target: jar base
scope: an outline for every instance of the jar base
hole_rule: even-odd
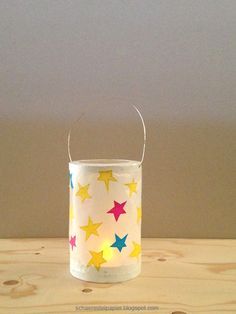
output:
[[[75,269],[71,264],[70,268],[70,272],[72,276],[81,280],[86,281],[98,283],[112,283],[125,281],[136,277],[140,274],[141,270],[141,264],[140,260],[137,264],[133,265],[129,265],[117,267],[103,267],[98,271],[94,268],[91,267],[87,268]]]

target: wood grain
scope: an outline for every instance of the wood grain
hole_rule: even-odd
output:
[[[135,306],[155,306],[160,309],[140,311],[139,313],[161,313],[165,314],[202,313],[216,313],[222,314],[236,313],[236,240],[149,239],[142,239],[143,249],[142,276],[126,282],[115,284],[97,284],[81,281],[72,277],[69,272],[69,260],[67,239],[5,239],[0,241],[0,313],[25,313],[111,313],[111,311],[81,311],[78,307],[85,306],[103,305],[118,306],[126,305]],[[131,311],[117,310],[112,313],[131,313]]]

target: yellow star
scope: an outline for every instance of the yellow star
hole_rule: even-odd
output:
[[[137,182],[133,181],[135,180],[133,178],[132,182],[126,184],[124,185],[128,186],[129,190],[129,196],[132,196],[132,193],[137,193]]]
[[[99,181],[104,181],[107,191],[109,191],[109,185],[110,181],[114,181],[113,182],[117,181],[117,179],[113,177],[112,170],[109,170],[105,171],[99,171],[99,177],[96,179]]]
[[[69,211],[69,218],[71,222],[74,218],[74,211],[72,206],[71,204]]]
[[[80,197],[82,202],[83,202],[87,199],[90,199],[91,197],[88,192],[89,184],[88,184],[84,186],[83,186],[79,183],[78,182],[79,186],[79,189],[76,194],[76,196],[79,196]]]
[[[103,251],[97,252],[93,251],[89,251],[92,256],[92,257],[88,263],[87,266],[88,267],[92,265],[94,265],[97,270],[99,271],[100,268],[102,263],[108,262],[104,259],[103,255]]]
[[[133,246],[134,246],[133,250],[130,254],[129,256],[132,257],[136,257],[138,258],[141,252],[141,245],[133,241]]]
[[[79,227],[86,232],[86,239],[87,241],[92,234],[94,235],[98,235],[97,236],[99,235],[97,231],[97,228],[103,224],[101,223],[93,223],[92,219],[89,216],[88,221],[88,225]]]
[[[141,220],[142,216],[142,209],[143,208],[139,207],[137,209],[137,222],[138,224]]]

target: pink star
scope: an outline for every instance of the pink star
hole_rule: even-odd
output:
[[[116,220],[116,222],[121,214],[125,214],[127,212],[123,209],[124,205],[125,207],[126,201],[122,203],[117,203],[119,202],[114,201],[114,207],[107,212],[107,213],[111,213],[115,215],[114,216]]]
[[[73,252],[73,247],[76,247],[76,234],[75,236],[71,236],[70,239],[69,243],[70,243],[72,250]]]

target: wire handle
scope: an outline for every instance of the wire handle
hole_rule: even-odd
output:
[[[139,166],[139,168],[142,164],[144,160],[146,147],[146,128],[144,120],[142,115],[135,105],[133,105],[134,108],[138,114],[141,120],[143,128],[143,147],[141,160]],[[70,150],[70,142],[72,129],[75,123],[78,123],[84,115],[84,113],[82,113],[79,117],[72,125],[68,133],[68,142],[67,140],[68,148],[68,154],[70,162],[72,162],[72,160]]]

